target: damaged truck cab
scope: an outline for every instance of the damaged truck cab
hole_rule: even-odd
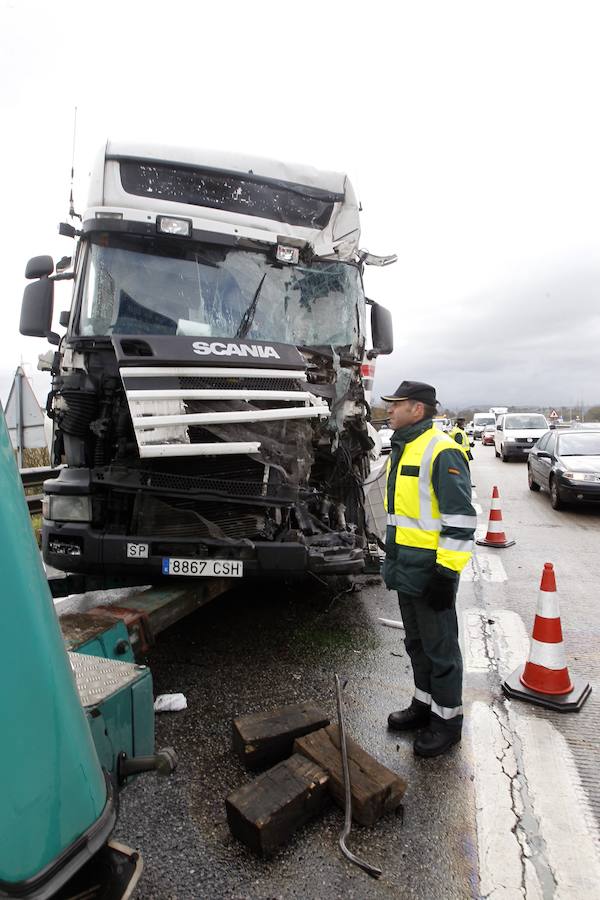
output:
[[[42,550],[47,563],[64,571],[98,574],[110,571],[147,584],[163,577],[235,577],[272,574],[349,574],[362,572],[368,550],[363,483],[369,471],[370,433],[365,381],[377,354],[392,352],[390,312],[365,297],[362,276],[364,263],[385,265],[396,257],[375,257],[359,249],[358,203],[346,175],[238,155],[108,142],[92,171],[88,206],[79,229],[63,224],[60,232],[78,238],[72,269],[55,274],[51,257],[37,257],[29,262],[21,320],[21,333],[47,337],[58,348],[46,358],[53,377],[47,412],[53,421],[53,463],[64,464],[58,477],[45,483]],[[51,331],[54,280],[74,278],[73,300],[62,339]]]

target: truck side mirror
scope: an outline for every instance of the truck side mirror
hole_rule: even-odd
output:
[[[371,330],[373,345],[372,355],[387,355],[393,353],[393,326],[391,312],[384,307],[371,300]]]
[[[29,280],[32,279],[36,279],[51,275],[54,270],[54,265],[52,257],[48,255],[42,255],[31,258],[28,262],[25,271],[25,278]]]
[[[41,277],[40,279],[29,284],[25,289],[23,297],[19,330],[22,335],[37,337],[47,337],[51,334],[54,294],[54,283],[47,277]]]

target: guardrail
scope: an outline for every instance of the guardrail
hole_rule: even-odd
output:
[[[43,494],[41,490],[44,480],[58,477],[60,471],[60,467],[45,467],[41,468],[29,468],[21,469],[20,473],[23,485],[26,490],[40,486],[40,492],[30,493],[26,493],[26,498],[30,514],[36,514],[42,512],[42,506]]]

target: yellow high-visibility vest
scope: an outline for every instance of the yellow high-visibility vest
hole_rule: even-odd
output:
[[[450,430],[449,435],[454,441],[456,436],[456,435],[460,434],[462,437],[462,443],[455,442],[458,447],[463,451],[468,459],[468,455],[470,448],[470,444],[468,436],[464,430],[455,425],[451,431]]]
[[[432,427],[405,446],[403,453],[397,464],[393,497],[393,508],[389,509],[388,494],[389,478],[393,477],[391,457],[387,464],[387,479],[384,505],[387,515],[387,524],[395,527],[395,542],[404,546],[434,550],[437,554],[437,563],[460,573],[471,556],[472,541],[462,541],[439,536],[443,527],[472,527],[471,517],[463,515],[441,515],[431,479],[433,464],[440,453],[447,449],[461,449],[452,438]]]

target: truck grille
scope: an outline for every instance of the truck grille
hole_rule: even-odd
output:
[[[281,438],[288,426],[296,426],[308,435],[312,425],[311,420],[326,419],[331,415],[327,400],[307,390],[305,372],[296,370],[281,370],[210,367],[203,373],[201,368],[168,366],[137,368],[122,367],[120,371],[127,398],[139,452],[141,458],[187,457],[265,454],[265,444]]]
[[[284,484],[280,473],[276,470],[271,469],[267,481],[263,478],[265,470],[262,465],[241,466],[235,471],[225,471],[221,468],[211,471],[207,464],[207,470],[200,475],[191,475],[153,471],[143,471],[139,473],[141,485],[159,490],[187,493],[208,492],[217,492],[232,497],[276,497],[278,502],[293,502],[297,493],[294,489]],[[208,457],[206,463],[211,461]]]
[[[156,538],[194,538],[231,539],[258,538],[263,531],[265,524],[265,516],[263,511],[252,507],[237,507],[233,508],[223,504],[201,503],[188,504],[187,508],[165,502],[153,497],[145,497],[138,507],[136,532],[138,536],[144,536]]]
[[[253,390],[301,391],[306,389],[305,383],[296,380],[273,378],[232,377],[218,377],[204,376],[202,377],[180,377],[178,381],[181,390],[200,390],[204,389],[221,390],[234,390],[238,389]]]

